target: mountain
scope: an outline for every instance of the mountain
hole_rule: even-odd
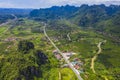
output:
[[[36,17],[43,20],[46,19],[56,19],[65,18],[71,16],[71,14],[72,14],[77,11],[78,11],[79,7],[71,6],[68,5],[64,6],[60,6],[62,7],[54,6],[50,8],[42,9],[36,9],[30,12],[30,17]]]
[[[112,16],[118,12],[119,10],[120,12],[120,6],[110,5],[112,6],[107,7],[104,5],[96,5],[90,6],[86,5],[82,5],[80,8],[71,18],[75,18],[75,22],[78,21],[78,25],[83,26],[88,26],[86,27],[92,26],[96,25],[94,24],[101,21],[102,19],[102,21],[105,20],[112,18],[110,17]]]
[[[21,15],[28,15],[32,9],[23,9],[11,8],[0,8],[0,15],[6,15],[10,14]]]
[[[120,35],[119,37],[120,33],[119,31],[120,25],[119,27],[120,13],[120,6],[112,5],[107,7],[103,5],[94,5],[92,6],[84,5],[82,6],[81,6],[79,10],[71,17],[72,22],[73,22],[78,25],[84,28],[88,28],[90,27],[97,31],[97,32],[101,33],[105,35],[109,35],[112,38],[117,40],[118,43],[120,39]]]
[[[25,17],[29,15],[29,13],[33,10],[31,9],[23,9],[9,8],[0,8],[0,24],[5,22],[10,19],[11,19],[15,18],[11,15],[13,14],[18,17]]]
[[[83,5],[79,7],[69,6],[70,5],[58,7],[56,6],[50,8],[44,9],[37,9],[30,12],[30,17],[35,19],[36,20],[43,20],[45,21],[57,19],[66,19],[70,21],[75,24],[84,28],[88,28],[90,27],[97,31],[97,32],[101,32],[100,33],[112,36],[112,38],[117,38],[119,41],[120,37],[119,34],[120,36],[119,28],[120,28],[119,24],[120,10],[120,6],[116,5],[104,6],[106,5],[103,4],[99,5],[90,5],[92,6],[87,5]],[[113,37],[114,36],[116,37]]]
[[[115,5],[120,5],[120,1],[116,1],[112,0],[113,1],[105,1],[104,4],[108,5],[112,5],[110,4]]]
[[[90,26],[94,26],[95,24],[96,23],[101,21],[110,19],[114,15],[120,11],[120,6],[116,5],[104,6],[106,5],[102,4],[100,5],[93,5],[91,6],[87,5],[83,5],[79,7],[71,6],[68,5],[59,7],[58,6],[54,6],[50,8],[42,9],[36,9],[30,12],[30,17],[34,18],[38,18],[42,20],[42,19],[46,20],[51,19],[51,20],[55,19],[59,19],[64,18],[70,20],[74,20],[75,23],[79,25],[84,27],[85,26],[89,27]]]

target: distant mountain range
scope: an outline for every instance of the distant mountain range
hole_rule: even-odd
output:
[[[0,19],[1,21],[0,23],[4,22],[8,19],[12,17],[10,15],[9,18],[4,17],[4,15],[9,15],[14,14],[18,16],[26,16],[32,19],[44,21],[48,21],[62,19],[66,19],[79,26],[84,27],[91,27],[97,30],[98,31],[103,32],[101,33],[105,32],[109,33],[111,35],[115,34],[116,37],[116,34],[119,39],[120,37],[120,31],[119,33],[120,25],[119,27],[120,23],[120,6],[116,4],[119,4],[120,2],[120,1],[107,1],[104,3],[111,6],[105,6],[104,4],[98,5],[94,5],[88,6],[90,5],[84,5],[86,4],[79,6],[81,7],[69,6],[71,5],[61,6],[54,6],[50,8],[40,9],[19,9],[7,8],[9,9],[4,8],[0,8],[0,17],[1,15]],[[111,3],[117,5],[110,5]]]
[[[66,19],[70,21],[75,24],[84,28],[88,28],[89,27],[94,28],[94,30],[95,30],[102,33],[111,35],[112,37],[113,35],[117,36],[113,38],[120,39],[120,30],[119,32],[120,26],[119,27],[120,23],[120,6],[116,5],[114,5],[106,6],[102,4],[103,5],[93,5],[91,6],[87,5],[83,5],[79,7],[71,6],[68,5],[59,7],[58,6],[50,7],[52,8],[40,9],[36,9],[30,12],[30,17],[36,20],[50,21],[53,20],[62,19]]]
[[[104,4],[107,5],[120,5],[120,1],[116,1],[112,0],[114,1],[105,1]]]
[[[15,18],[10,14],[13,14],[17,16],[18,17],[24,17],[29,15],[29,13],[33,10],[31,9],[23,9],[9,8],[0,8],[0,24],[5,22],[10,19],[11,19]]]
[[[32,9],[23,9],[11,8],[0,8],[0,15],[6,15],[10,14],[21,15],[28,15]]]

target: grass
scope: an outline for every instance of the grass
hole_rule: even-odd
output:
[[[71,69],[67,68],[62,68],[64,69],[60,69],[61,76],[61,80],[78,80],[76,76]]]
[[[1,34],[7,29],[5,27],[1,27],[0,30],[0,34]]]

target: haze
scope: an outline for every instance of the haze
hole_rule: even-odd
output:
[[[112,5],[110,4],[120,5],[120,0],[83,0],[85,1],[81,0],[0,0],[0,8],[47,8],[52,6],[56,6],[67,5],[67,4],[76,6],[80,6],[82,4],[87,4],[91,5],[96,4],[101,4]]]

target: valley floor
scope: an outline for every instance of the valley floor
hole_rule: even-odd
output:
[[[24,80],[23,74],[22,76],[20,72],[21,70],[26,71],[23,69],[26,69],[26,67],[30,68],[34,66],[35,68],[31,70],[34,70],[39,69],[41,74],[41,76],[33,76],[34,80],[46,80],[44,79],[51,80],[83,80],[112,80],[118,80],[120,79],[119,74],[120,69],[119,68],[120,62],[119,64],[119,60],[120,54],[119,56],[120,48],[119,50],[120,45],[114,42],[109,38],[105,37],[102,35],[97,33],[90,29],[83,29],[76,25],[69,22],[70,21],[64,20],[59,20],[55,23],[49,24],[48,22],[46,29],[42,22],[39,22],[32,20],[22,18],[17,20],[13,22],[10,23],[12,24],[1,25],[0,30],[0,75],[0,79],[4,80],[15,79],[16,77],[20,77]],[[30,54],[21,54],[18,50],[18,43],[23,40],[27,40],[35,44],[35,50],[39,50],[43,52],[48,58],[48,63],[42,65],[38,65],[40,64],[35,61],[38,60],[38,56],[37,58],[34,53],[36,51],[32,50],[28,53]],[[64,59],[58,60],[53,53],[55,49],[59,52]],[[75,53],[75,54],[66,58],[65,54],[67,53],[70,52]],[[25,73],[29,74],[29,69],[28,71],[27,69],[28,73],[27,72]],[[75,65],[75,64],[79,64],[80,66]],[[76,70],[80,71],[79,74]],[[66,65],[67,62],[69,66]],[[77,68],[79,69],[74,69]]]

